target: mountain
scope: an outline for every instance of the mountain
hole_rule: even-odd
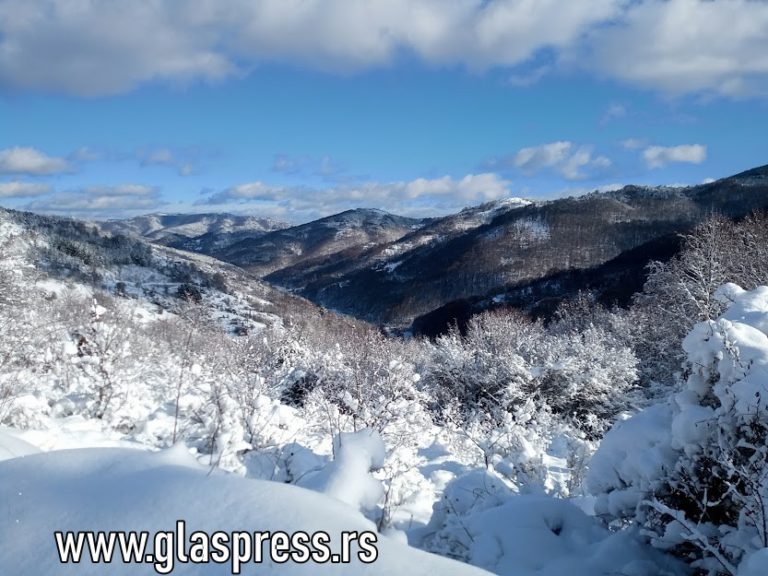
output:
[[[532,201],[510,198],[487,203],[445,217],[419,220],[370,209],[351,210],[298,226],[279,228],[280,223],[230,215],[152,216],[105,225],[122,231],[126,229],[160,243],[207,254],[242,268],[276,286],[328,308],[377,324],[405,328],[414,323],[414,330],[429,333],[478,310],[499,306],[521,307],[539,314],[549,314],[559,301],[584,289],[593,290],[603,302],[624,304],[643,286],[646,264],[652,259],[668,259],[679,249],[679,236],[715,212],[736,219],[768,207],[768,165],[703,185],[684,187],[627,186],[619,190],[548,201]]]
[[[53,294],[69,291],[81,296],[86,292],[96,297],[127,299],[158,312],[177,313],[187,301],[195,301],[210,321],[218,323],[229,332],[247,333],[265,326],[279,326],[291,321],[294,314],[300,317],[329,316],[312,303],[274,288],[238,267],[201,254],[184,251],[150,242],[138,235],[126,235],[105,231],[102,226],[71,219],[0,209],[0,249],[7,267],[11,261],[14,268],[33,279],[26,281],[30,286],[51,285]],[[142,224],[165,223],[167,228],[189,226],[188,231],[200,220],[155,215],[131,220],[137,231]],[[229,216],[208,219],[207,226],[216,221],[220,229],[225,229]],[[246,225],[244,220],[233,220],[233,226]],[[149,227],[142,230],[151,234]]]
[[[535,306],[539,299],[559,298],[592,285],[621,301],[620,284],[630,277],[634,287],[642,286],[644,265],[659,254],[669,257],[675,250],[677,235],[690,229],[714,212],[738,219],[755,210],[768,208],[768,165],[703,185],[686,187],[660,187],[626,186],[620,190],[543,202],[509,201],[486,205],[433,221],[389,243],[304,261],[266,275],[265,279],[324,306],[376,323],[405,327],[415,319],[454,301],[475,298]]]
[[[393,241],[374,244],[367,246],[357,246],[346,250],[315,257],[275,271],[265,277],[267,281],[316,298],[325,285],[359,273],[370,271],[375,274],[382,271],[397,277],[397,270],[401,264],[400,257],[458,237],[487,224],[500,214],[526,206],[531,205],[531,201],[515,198],[510,198],[483,204],[476,207],[467,208],[456,214],[441,218],[423,221],[422,225],[413,229]],[[375,289],[375,277],[369,288]]]
[[[115,233],[136,235],[157,243],[181,249],[207,254],[248,238],[257,238],[269,232],[288,227],[289,224],[272,219],[228,214],[206,213],[202,214],[150,214],[122,220],[110,220],[99,224],[103,230]]]
[[[273,231],[256,238],[247,238],[218,250],[210,251],[211,255],[241,267],[260,276],[291,266],[329,256],[349,258],[355,258],[370,247],[393,241],[422,226],[427,221],[399,216],[375,209],[354,209],[298,226]]]

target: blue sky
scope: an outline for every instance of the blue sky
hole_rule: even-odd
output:
[[[283,0],[114,1],[0,0],[0,205],[93,218],[118,217],[150,212],[230,211],[259,214],[299,222],[362,205],[410,215],[433,215],[507,196],[550,198],[629,184],[693,184],[768,163],[768,3],[745,0],[594,0],[576,3],[563,0]]]

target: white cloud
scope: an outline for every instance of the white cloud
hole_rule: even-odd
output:
[[[223,32],[205,12],[210,12],[204,4],[186,0],[179,2],[168,0],[138,0],[133,2],[52,0],[1,0],[0,5],[0,83],[16,89],[44,90],[84,96],[112,94],[130,90],[138,84],[158,79],[184,80],[221,78],[233,73],[234,67],[228,58],[216,49]]]
[[[158,189],[154,187],[136,184],[125,184],[113,186],[93,186],[80,189],[57,193],[43,199],[34,201],[26,205],[26,209],[42,212],[61,213],[75,216],[94,217],[120,216],[157,210],[162,205]]]
[[[660,168],[672,163],[685,163],[700,164],[707,158],[707,147],[700,144],[688,144],[668,147],[660,146],[649,146],[643,152],[643,158],[649,168]]]
[[[9,182],[0,182],[0,198],[19,198],[39,196],[49,193],[52,189],[48,184],[26,182],[22,181],[11,181]]]
[[[195,169],[193,165],[189,163],[182,163],[177,166],[177,171],[180,176],[188,176],[194,173]]]
[[[641,86],[659,90],[674,95],[692,92],[710,92],[730,96],[747,95],[756,91],[765,91],[768,70],[768,2],[752,0],[644,0],[629,3],[625,13],[615,24],[596,28],[589,36],[587,54],[579,54],[578,59],[598,73]]]
[[[214,80],[237,74],[267,61],[297,63],[324,70],[358,70],[391,64],[404,50],[431,64],[463,65],[476,71],[496,66],[512,67],[527,61],[544,48],[561,49],[580,39],[589,28],[617,16],[622,0],[593,0],[587,3],[550,0],[303,0],[140,0],[118,3],[107,0],[76,2],[71,0],[0,0],[0,83],[13,88],[52,91],[85,96],[119,93],[153,80]]]
[[[237,34],[237,45],[241,52],[253,58],[301,61],[322,68],[340,68],[351,69],[388,64],[402,48],[413,52],[428,62],[442,64],[462,64],[478,70],[492,66],[511,66],[525,61],[544,47],[561,47],[574,41],[590,26],[615,16],[618,4],[617,0],[596,0],[586,3],[557,0],[456,0],[448,3],[443,0],[335,0],[300,2],[288,2],[282,0],[245,3],[245,25]]]
[[[257,205],[277,216],[284,216],[294,211],[298,216],[315,217],[358,207],[374,207],[402,214],[431,215],[453,211],[474,203],[480,203],[510,196],[511,182],[493,173],[467,174],[459,179],[448,176],[436,178],[420,178],[408,181],[347,183],[320,189],[297,186],[274,186],[258,181],[237,185],[208,196],[197,203],[223,207]]]
[[[85,196],[92,197],[101,197],[105,196],[122,197],[137,197],[139,198],[154,197],[158,192],[157,188],[150,186],[138,184],[124,184],[112,186],[92,186],[83,188],[82,192]]]
[[[541,145],[523,148],[510,156],[492,160],[487,164],[492,167],[514,167],[521,170],[528,176],[532,176],[545,169],[552,170],[558,173],[568,180],[576,180],[583,179],[589,176],[589,171],[600,171],[610,167],[612,163],[610,159],[602,155],[594,156],[592,146],[586,145],[577,145],[569,141],[557,141]]]
[[[352,71],[392,65],[402,53],[412,54],[429,65],[464,66],[475,71],[499,66],[510,69],[510,84],[529,85],[551,71],[570,67],[673,94],[703,91],[735,96],[767,91],[768,73],[768,2],[752,0],[481,0],[140,0],[125,3],[106,0],[0,0],[0,85],[19,90],[39,90],[86,96],[121,93],[151,81],[212,81],[244,74],[266,62],[285,62],[331,71]],[[544,49],[552,53],[554,63],[523,72]]]
[[[544,65],[545,66],[540,66],[529,72],[510,75],[506,82],[511,86],[518,87],[528,87],[534,85],[547,75],[552,71],[552,66]]]
[[[34,148],[28,147],[14,147],[0,150],[0,174],[49,175],[71,171],[71,166],[67,161],[61,158],[51,157]]]
[[[275,156],[272,168],[274,172],[297,176],[319,176],[325,179],[331,180],[340,177],[343,171],[342,167],[332,158],[327,155],[322,156],[318,158],[308,155],[302,155],[298,156],[285,154],[279,154]]]
[[[511,182],[503,179],[493,173],[468,174],[459,180],[446,176],[436,179],[427,179],[421,178],[405,183],[401,182],[382,186],[381,190],[384,194],[401,195],[409,199],[414,199],[426,196],[446,196],[468,202],[483,202],[497,199],[509,194]]]
[[[512,162],[515,166],[528,172],[533,173],[545,167],[552,168],[565,161],[573,148],[573,143],[566,141],[558,141],[538,146],[522,148],[512,157]]]
[[[172,152],[168,149],[159,149],[148,152],[142,160],[142,164],[147,165],[152,165],[157,164],[166,165],[171,164],[174,160]]]
[[[217,203],[227,201],[252,200],[280,200],[286,198],[293,192],[297,191],[298,188],[275,186],[271,186],[259,181],[255,181],[234,186],[215,194],[209,198],[208,203]]]
[[[88,147],[80,147],[69,155],[68,159],[74,162],[93,162],[104,159],[104,153]]]

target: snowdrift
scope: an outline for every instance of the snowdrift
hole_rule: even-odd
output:
[[[59,563],[53,531],[148,531],[173,530],[180,519],[185,520],[190,534],[194,530],[217,531],[326,531],[331,537],[331,547],[338,547],[341,531],[375,531],[375,526],[354,509],[333,498],[290,485],[243,478],[202,468],[181,446],[160,452],[105,448],[56,451],[0,461],[0,499],[4,512],[0,517],[0,574],[7,576],[55,576],[71,574],[156,574],[151,564],[134,565],[117,563],[94,566]],[[242,574],[341,574],[478,575],[487,573],[476,568],[426,553],[379,535],[377,560],[370,564],[360,564],[352,553],[353,564],[273,564],[268,561],[243,565]],[[230,564],[190,564],[176,566],[173,574],[202,575],[231,574]]]

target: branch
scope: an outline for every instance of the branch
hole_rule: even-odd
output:
[[[693,525],[685,516],[682,512],[673,509],[655,499],[653,500],[645,500],[640,503],[649,506],[661,514],[665,514],[671,517],[682,525],[689,533],[689,539],[698,542],[704,550],[710,553],[723,567],[731,576],[736,576],[737,572],[737,568],[725,557],[719,549],[711,544],[707,536],[701,533],[697,526]]]

